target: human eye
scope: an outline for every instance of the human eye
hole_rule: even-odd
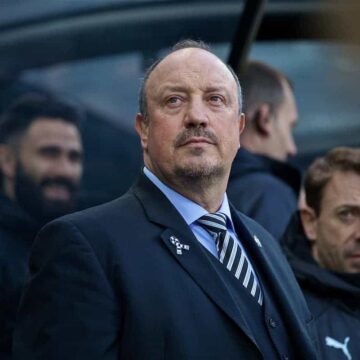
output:
[[[170,96],[166,98],[166,105],[170,106],[171,107],[175,107],[181,104],[182,100],[183,99],[179,96]]]
[[[83,157],[81,152],[76,150],[73,150],[69,152],[69,158],[71,162],[75,163],[79,163],[81,162]]]
[[[355,209],[346,207],[345,208],[341,208],[337,213],[338,218],[344,223],[348,223],[347,224],[352,222],[356,216],[357,215]]]
[[[226,102],[223,96],[218,94],[211,94],[208,99],[209,102],[213,105],[219,106]]]

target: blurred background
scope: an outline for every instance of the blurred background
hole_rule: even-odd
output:
[[[82,198],[84,207],[112,199],[126,191],[140,170],[142,161],[140,145],[133,127],[135,115],[137,111],[138,91],[146,67],[176,41],[190,37],[208,42],[222,59],[239,68],[247,58],[262,60],[283,71],[292,80],[300,114],[295,134],[299,153],[292,161],[303,170],[314,157],[337,145],[360,146],[360,101],[358,93],[360,74],[360,28],[358,20],[360,16],[358,1],[297,0],[287,1],[230,0],[212,1],[161,0],[155,1],[125,0],[0,0],[0,111],[10,104],[12,100],[24,92],[35,91],[50,93],[80,105],[88,115],[84,127],[85,167]]]

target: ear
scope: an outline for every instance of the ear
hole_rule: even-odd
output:
[[[252,121],[255,129],[259,134],[266,137],[270,134],[272,125],[270,110],[270,106],[268,104],[264,103],[264,104],[260,105],[257,110],[256,110]]]
[[[241,113],[239,119],[239,148],[240,146],[240,136],[244,130],[245,129],[246,121],[245,114],[243,113]]]
[[[312,244],[314,244],[317,238],[317,223],[318,219],[313,209],[307,206],[300,210],[300,215],[302,223],[305,233],[306,236]]]
[[[4,144],[0,144],[0,168],[2,173],[5,178],[12,179],[15,177],[16,169],[16,155],[13,149],[8,145]]]
[[[138,134],[140,138],[142,147],[145,152],[147,150],[148,138],[148,129],[149,125],[148,124],[148,120],[144,118],[143,114],[139,113],[137,113],[135,123],[135,129]]]

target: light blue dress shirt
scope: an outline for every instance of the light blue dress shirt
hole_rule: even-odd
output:
[[[199,205],[170,188],[162,182],[148,169],[144,166],[144,173],[155,186],[157,186],[173,205],[181,215],[192,231],[199,242],[213,255],[218,258],[215,242],[213,238],[202,226],[197,224],[196,221],[202,216],[209,213]],[[227,215],[227,226],[230,233],[238,242],[241,248],[244,252],[246,254],[235,232],[232,220],[228,200],[225,192],[221,207],[217,210]]]

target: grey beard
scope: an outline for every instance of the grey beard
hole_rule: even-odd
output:
[[[175,174],[182,182],[191,186],[208,186],[214,184],[220,178],[224,175],[224,170],[222,166],[215,166],[211,167],[204,167],[182,168],[179,167],[174,169]]]

